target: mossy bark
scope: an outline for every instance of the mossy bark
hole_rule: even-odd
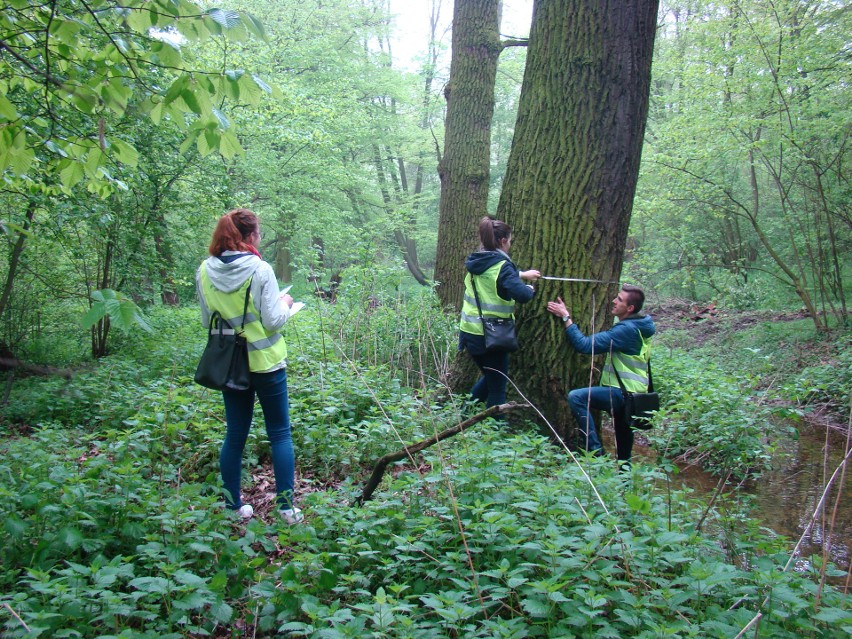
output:
[[[659,0],[536,0],[514,139],[497,214],[514,227],[513,258],[521,270],[535,268],[547,275],[619,281],[638,172],[648,104],[651,63]],[[563,437],[575,431],[565,399],[566,391],[597,380],[590,357],[574,353],[566,343],[562,322],[545,311],[546,300],[561,296],[584,333],[602,330],[610,325],[609,301],[616,295],[619,284],[539,282],[536,298],[517,312],[522,349],[513,356],[510,374],[531,402],[538,406]]]
[[[500,0],[457,0],[454,7],[451,69],[449,82],[445,90],[447,102],[444,150],[438,168],[441,185],[441,191],[435,280],[439,283],[437,291],[443,305],[456,311],[460,309],[463,292],[464,258],[478,247],[478,221],[486,213],[489,184],[491,125],[495,101],[494,92],[497,62],[501,47],[499,36]]]

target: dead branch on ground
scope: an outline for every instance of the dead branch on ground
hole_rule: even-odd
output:
[[[491,407],[480,413],[471,417],[464,421],[433,436],[397,451],[384,456],[377,461],[372,474],[361,495],[355,502],[360,505],[369,500],[382,479],[387,466],[392,463],[408,458],[437,443],[464,431],[474,425],[489,417],[514,411],[519,409],[530,408],[530,404],[519,404],[512,402]]]

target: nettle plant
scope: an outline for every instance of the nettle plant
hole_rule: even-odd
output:
[[[655,387],[660,392],[664,405],[655,422],[661,426],[645,433],[661,454],[669,458],[700,459],[702,466],[716,473],[740,478],[769,469],[773,450],[771,442],[777,438],[779,427],[773,419],[774,410],[764,392],[759,388],[760,377],[746,373],[734,374],[726,372],[707,359],[700,359],[680,351],[667,352],[659,348],[655,356]]]
[[[0,443],[0,561],[0,625],[4,637],[77,637],[120,638],[230,636],[244,630],[253,636],[336,637],[734,637],[746,627],[757,637],[833,637],[852,628],[852,618],[839,593],[804,574],[788,571],[784,543],[746,520],[721,516],[681,492],[661,490],[663,471],[639,465],[626,475],[604,460],[573,462],[568,454],[530,430],[513,433],[486,422],[388,470],[385,480],[364,507],[353,505],[376,459],[458,420],[450,405],[439,406],[426,391],[406,388],[384,367],[323,353],[310,308],[287,329],[291,348],[290,385],[305,523],[292,528],[263,515],[241,524],[222,510],[217,463],[223,428],[221,398],[191,383],[191,369],[203,344],[203,330],[195,340],[177,337],[186,325],[152,313],[152,321],[175,331],[161,330],[156,346],[134,341],[133,356],[110,356],[87,375],[65,382],[71,406],[44,413],[28,437],[8,437]],[[760,458],[760,406],[749,401],[754,389],[708,364],[674,351],[658,368],[668,401],[651,436],[694,447],[723,467],[754,468]],[[74,394],[97,383],[104,390],[96,419],[74,424],[96,394]],[[245,473],[267,463],[259,418]],[[699,531],[698,521],[714,523],[712,536]],[[694,393],[701,382],[722,390]]]
[[[813,587],[805,577],[780,570],[786,558],[779,545],[755,530],[760,549],[754,539],[743,540],[750,562],[732,562],[727,551],[695,529],[703,511],[678,494],[668,503],[651,488],[658,476],[652,471],[623,476],[600,460],[584,462],[588,475],[543,438],[524,434],[507,437],[504,431],[486,426],[427,458],[433,471],[423,476],[406,471],[387,481],[376,498],[361,508],[343,508],[316,493],[310,505],[315,514],[311,525],[286,538],[295,548],[288,562],[251,590],[265,601],[255,620],[260,631],[307,637],[658,637],[732,637],[762,614],[760,637],[794,637],[805,631],[816,637],[834,637],[835,622],[850,623],[852,616],[841,609],[842,596],[827,588],[818,614],[813,615]]]

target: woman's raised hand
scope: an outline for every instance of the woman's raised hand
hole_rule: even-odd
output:
[[[540,271],[533,269],[529,270],[520,272],[519,275],[521,279],[529,281],[535,281],[541,277]]]

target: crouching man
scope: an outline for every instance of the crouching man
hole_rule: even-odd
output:
[[[623,467],[629,467],[632,451],[634,436],[624,409],[624,396],[615,371],[628,392],[647,392],[649,383],[650,339],[655,333],[655,326],[651,318],[640,313],[644,303],[644,292],[638,287],[625,284],[612,303],[611,310],[617,321],[610,330],[585,336],[572,320],[571,315],[561,298],[547,303],[547,310],[564,322],[566,335],[570,344],[579,354],[607,354],[606,362],[599,386],[579,388],[570,391],[567,398],[571,410],[582,436],[582,442],[586,450],[597,455],[605,454],[602,443],[589,410],[595,409],[605,411],[613,416],[615,433],[617,458]]]

